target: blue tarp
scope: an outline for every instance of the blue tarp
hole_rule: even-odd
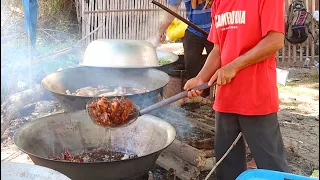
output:
[[[30,42],[31,39],[31,44],[33,48],[35,47],[36,39],[37,26],[38,16],[38,0],[22,0],[24,11],[24,16],[26,33]],[[30,31],[30,36],[29,34]]]

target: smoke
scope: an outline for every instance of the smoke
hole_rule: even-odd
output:
[[[49,11],[50,4],[52,1],[39,0],[39,9],[36,46],[32,54],[32,61],[29,68],[29,55],[28,40],[25,32],[24,19],[24,11],[21,0],[3,0],[1,3],[1,78],[1,102],[8,98],[11,94],[25,90],[37,84],[47,75],[55,71],[60,67],[64,68],[77,63],[77,54],[67,55],[56,58],[46,58],[38,62],[38,56],[49,53],[51,53],[71,44],[78,38],[77,32],[71,29],[78,29],[72,21],[72,16],[62,16],[63,15],[61,7],[64,8],[64,1],[60,1],[59,7],[56,7]],[[71,9],[73,3],[67,1]],[[64,17],[58,21],[54,18],[59,18]],[[27,76],[31,70],[31,77]],[[72,9],[67,12],[72,12]],[[56,17],[55,14],[59,14]]]
[[[160,118],[166,121],[172,125],[176,129],[177,133],[176,138],[179,139],[186,139],[190,138],[194,135],[193,132],[195,130],[194,127],[188,118],[193,118],[189,116],[188,117],[187,113],[178,107],[175,107],[175,105],[169,105],[167,106],[162,108],[154,111],[150,113],[150,114]]]

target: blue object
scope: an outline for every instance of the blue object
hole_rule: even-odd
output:
[[[26,33],[28,37],[28,40],[31,41],[31,45],[34,49],[35,46],[36,40],[37,24],[38,18],[37,19],[38,13],[38,0],[22,0],[24,11],[24,16]],[[29,33],[30,31],[30,35]]]
[[[252,169],[254,170],[249,170],[245,171],[238,176],[236,180],[315,180],[316,178],[307,177],[293,174],[275,171],[270,170],[258,169]]]
[[[204,3],[198,5],[196,9],[193,9],[191,4],[191,0],[168,0],[168,5],[175,6],[179,5],[182,1],[184,1],[186,10],[187,19],[194,24],[205,31],[209,33],[211,26],[212,19],[211,16],[211,8],[208,8],[203,10],[204,7],[206,2],[202,2]],[[206,38],[203,34],[192,28],[193,27],[188,26],[187,29],[191,32],[199,36],[199,37],[203,37]]]

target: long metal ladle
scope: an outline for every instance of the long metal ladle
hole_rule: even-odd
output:
[[[189,90],[184,91],[177,94],[169,98],[163,100],[148,107],[141,110],[140,109],[138,106],[134,105],[135,107],[134,113],[130,114],[128,118],[128,121],[124,124],[119,125],[115,125],[111,127],[98,124],[97,121],[89,110],[88,106],[91,102],[99,100],[96,98],[94,98],[89,101],[86,106],[87,112],[93,122],[98,125],[105,128],[117,128],[126,126],[136,121],[139,116],[146,114],[154,110],[170,104],[188,96],[188,92],[192,90],[204,90],[210,87],[208,84],[209,83],[204,83],[204,84],[197,86]]]

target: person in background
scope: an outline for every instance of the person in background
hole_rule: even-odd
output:
[[[210,53],[213,47],[213,43],[209,42],[206,36],[189,26],[188,26],[185,32],[184,39],[183,37],[184,58],[186,74],[186,78],[189,79],[195,77],[199,72],[203,66],[204,63],[201,61],[202,53],[205,47],[208,55]],[[194,24],[208,33],[210,31],[211,23],[211,12],[210,5],[204,0],[168,0],[169,9],[170,9],[178,14],[178,9],[182,1],[184,1],[186,9],[187,19]],[[172,22],[174,20],[174,16],[166,12],[160,26],[158,37],[162,43],[165,39],[165,33],[168,27]],[[203,94],[204,97],[209,96],[210,92],[208,88]]]
[[[207,59],[204,66],[195,78],[190,79],[185,85],[184,89],[187,90],[203,83],[209,82],[210,87],[215,81],[218,85],[213,108],[216,112],[215,121],[216,125],[215,138],[215,150],[216,160],[219,160],[231,145],[241,131],[250,149],[258,168],[287,172],[291,172],[286,159],[286,155],[277,115],[279,108],[278,93],[276,77],[276,64],[275,53],[284,46],[284,5],[283,1],[275,0],[256,0],[258,1],[244,0],[240,1],[234,0],[214,0],[212,6],[212,25],[208,40],[214,43],[214,47]],[[240,140],[216,169],[217,180],[235,180],[241,173],[247,169],[246,165],[245,146],[243,136]],[[202,92],[193,90],[188,93],[189,97],[199,96]]]

